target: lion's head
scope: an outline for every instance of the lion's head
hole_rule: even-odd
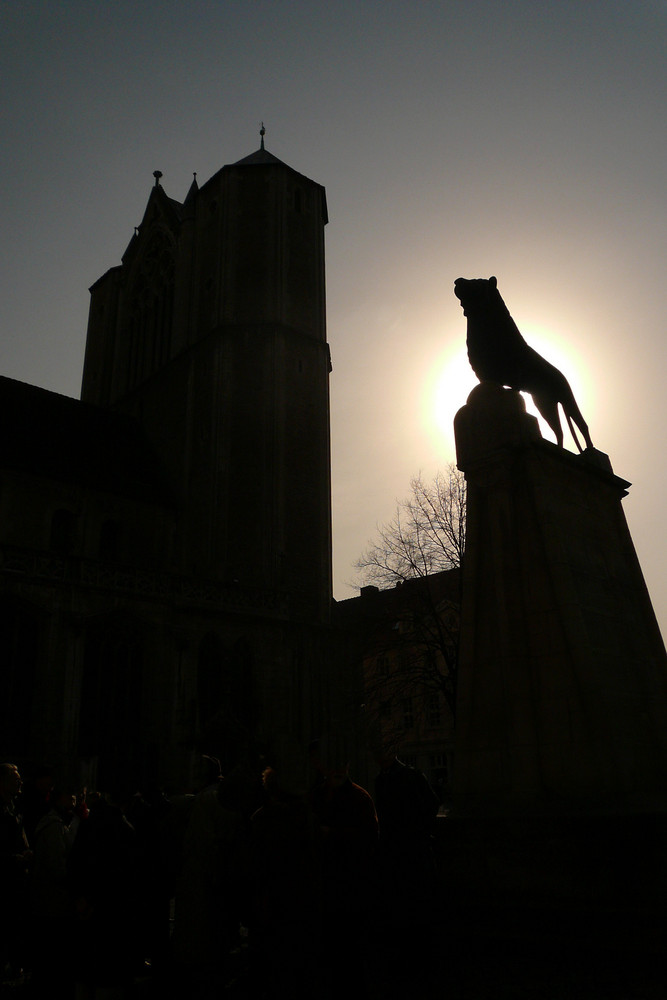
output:
[[[469,309],[482,308],[498,301],[497,282],[496,276],[486,279],[481,278],[475,279],[456,278],[454,285],[455,296],[460,300],[466,317]]]

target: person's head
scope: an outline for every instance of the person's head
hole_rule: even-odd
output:
[[[327,783],[330,787],[335,788],[341,787],[348,779],[350,762],[334,761],[325,769]]]
[[[63,819],[68,820],[72,818],[76,805],[76,795],[70,792],[59,789],[53,789],[50,795],[50,802],[53,809],[54,807]]]
[[[216,758],[202,753],[199,763],[198,786],[198,791],[220,782],[222,778],[221,762]]]
[[[22,786],[22,778],[16,765],[9,763],[2,763],[0,766],[0,798],[7,804],[11,803],[13,799],[17,796]]]
[[[335,739],[317,739],[311,743],[309,750],[311,765],[329,787],[339,787],[345,783],[349,773],[350,761],[345,748]]]
[[[376,746],[373,751],[374,756],[377,763],[383,771],[388,768],[397,760],[397,746],[395,742],[391,741],[387,741]]]
[[[43,764],[36,768],[32,773],[27,775],[27,781],[28,787],[35,790],[41,798],[46,798],[50,793],[53,787],[53,769],[50,765]]]

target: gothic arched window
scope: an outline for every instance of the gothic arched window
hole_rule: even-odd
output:
[[[106,562],[114,562],[118,561],[120,552],[120,526],[118,522],[114,520],[108,520],[103,522],[100,529],[99,544],[99,558]]]
[[[152,234],[131,281],[128,299],[128,387],[140,384],[168,360],[170,354],[175,262],[175,249],[173,239],[165,230],[156,229]]]
[[[202,638],[198,652],[197,667],[198,741],[200,750],[217,758],[223,762],[223,770],[233,765],[248,743],[253,724],[252,699],[252,657],[244,641],[238,641],[231,647],[224,646],[216,634],[210,633]]]

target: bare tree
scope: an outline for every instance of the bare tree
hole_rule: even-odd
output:
[[[455,713],[460,601],[460,569],[465,546],[466,502],[466,479],[453,464],[426,483],[421,474],[411,479],[411,496],[398,504],[392,521],[378,528],[378,536],[356,563],[373,626],[369,631],[365,655],[365,702],[385,733],[390,726],[400,727],[402,707],[410,703],[413,717],[422,705],[424,714],[433,711],[434,696],[443,696],[453,719]]]
[[[412,478],[410,483],[411,493],[409,497],[398,503],[394,517],[387,525],[378,527],[378,537],[361,556],[355,565],[363,582],[384,588],[418,577],[426,577],[445,570],[460,567],[465,546],[466,494],[465,478],[455,465],[450,464],[444,472],[438,472],[432,482],[425,482],[421,474]]]

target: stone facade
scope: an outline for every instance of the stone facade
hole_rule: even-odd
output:
[[[331,625],[331,538],[328,377],[331,369],[325,327],[324,232],[327,216],[324,189],[262,149],[219,172],[200,188],[195,181],[182,204],[168,197],[156,177],[144,217],[119,264],[93,284],[81,402],[2,378],[0,385],[6,440],[0,471],[0,625],[6,658],[0,688],[3,722],[0,754],[9,759],[48,760],[60,776],[103,788],[113,783],[189,785],[201,751],[220,757],[225,769],[263,759],[297,769],[304,765],[307,743],[332,726],[340,740],[349,739],[345,657]]]

